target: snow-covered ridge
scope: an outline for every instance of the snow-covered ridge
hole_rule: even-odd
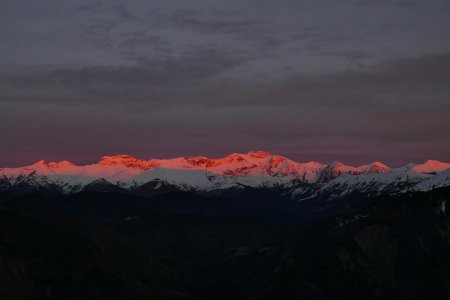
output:
[[[0,189],[4,190],[22,184],[39,187],[52,185],[60,187],[63,192],[70,193],[79,191],[96,180],[101,179],[125,189],[134,189],[146,183],[156,180],[160,180],[184,190],[194,189],[204,191],[242,186],[258,187],[263,186],[294,186],[301,183],[313,186],[316,191],[375,188],[381,190],[389,185],[402,184],[415,185],[426,181],[433,177],[440,178],[440,173],[450,169],[450,164],[431,160],[415,165],[411,164],[401,168],[392,169],[380,162],[376,162],[366,165],[355,167],[345,165],[339,162],[334,162],[328,165],[317,162],[296,162],[282,156],[262,151],[256,151],[243,154],[235,153],[222,158],[194,157],[187,158],[181,157],[170,159],[159,159],[141,160],[127,155],[109,156],[103,156],[97,164],[78,166],[68,161],[50,162],[41,161],[26,167],[0,169]],[[448,178],[444,177],[438,180],[440,186],[450,185]]]
[[[450,185],[450,169],[446,169],[448,170],[443,171],[420,182],[418,184],[411,188],[412,191],[429,191],[433,189],[448,186]]]

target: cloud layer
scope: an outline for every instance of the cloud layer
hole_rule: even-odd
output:
[[[0,61],[0,132],[3,141],[0,150],[0,166],[19,165],[41,159],[53,160],[68,159],[82,163],[96,160],[100,155],[125,153],[144,158],[202,154],[216,156],[234,152],[262,149],[280,153],[301,161],[312,160],[328,161],[337,160],[357,164],[379,159],[394,165],[429,159],[450,160],[450,41],[444,38],[450,31],[450,7],[446,1],[348,1],[341,5],[333,1],[282,1],[276,4],[271,1],[232,1],[226,5],[222,2],[194,1],[189,3],[174,1],[90,2],[30,3],[22,9],[14,1],[6,0],[0,13],[3,56]]]

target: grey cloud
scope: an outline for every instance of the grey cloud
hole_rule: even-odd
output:
[[[394,6],[402,8],[408,8],[415,7],[417,4],[417,0],[358,0],[357,3],[361,5],[387,5]]]
[[[93,3],[85,4],[81,5],[76,8],[76,11],[81,12],[88,12],[92,13],[93,12],[103,12],[104,10],[105,5],[104,2],[100,1],[96,1]]]
[[[94,43],[97,47],[102,48],[111,47],[116,44],[118,37],[114,32],[115,31],[130,23],[140,26],[140,19],[133,13],[129,9],[125,4],[116,4],[109,2],[98,1],[93,3],[77,6],[76,11],[81,14],[87,14],[89,18],[87,22],[82,26],[85,36]]]
[[[124,39],[124,40],[120,42],[120,46],[128,47],[132,48],[137,46],[148,45],[167,45],[167,44],[162,37],[163,36],[158,35],[148,34],[148,32],[144,30],[135,30],[133,31],[121,34],[121,35]]]
[[[368,51],[360,50],[354,50],[350,51],[339,51],[331,52],[333,51],[327,52],[323,52],[320,54],[325,55],[341,57],[349,59],[354,59],[358,60],[363,59],[369,59],[375,57],[375,55]]]
[[[168,106],[178,103],[203,101],[196,98],[194,94],[201,90],[203,84],[221,73],[245,63],[248,58],[239,54],[223,52],[216,49],[200,48],[189,52],[185,52],[182,56],[153,58],[145,57],[135,58],[135,63],[127,66],[94,66],[78,68],[42,69],[31,69],[21,72],[13,71],[0,73],[0,102],[13,101],[68,103],[68,102],[89,103],[105,103],[142,102],[147,103],[150,107],[164,103]]]
[[[285,110],[292,112],[306,112],[297,117],[303,119],[302,128],[313,132],[317,122],[322,122],[321,131],[326,127],[329,134],[336,135],[342,120],[341,136],[349,135],[349,123],[358,128],[357,121],[386,119],[381,125],[373,124],[370,130],[382,130],[385,141],[398,138],[398,132],[389,128],[400,122],[412,132],[427,130],[426,137],[442,138],[441,129],[449,125],[447,116],[450,112],[448,97],[450,93],[450,54],[445,54],[387,62],[375,68],[354,72],[345,72],[323,75],[297,75],[285,80],[242,83],[225,74],[246,63],[249,59],[211,50],[201,49],[174,60],[157,60],[144,57],[137,61],[135,65],[116,67],[95,66],[75,69],[65,69],[27,72],[23,74],[7,73],[0,74],[0,103],[35,103],[26,105],[37,106],[41,104],[70,106],[83,105],[106,105],[120,109],[125,105],[129,113],[140,114],[156,110],[172,110],[176,107],[197,106],[229,116],[223,109]],[[298,128],[297,120],[292,125],[284,124],[284,128]],[[272,114],[274,121],[279,123],[284,117]],[[368,127],[363,125],[361,136]],[[295,120],[295,114],[288,119]],[[401,138],[408,138],[406,132]],[[352,130],[354,137],[359,135]],[[415,138],[411,132],[409,138]],[[228,123],[223,119],[222,125]],[[204,124],[208,129],[212,126]],[[412,123],[410,118],[417,120]]]
[[[114,39],[110,35],[111,31],[118,26],[118,22],[114,20],[94,20],[91,24],[85,25],[83,31],[86,36],[95,43],[97,47],[103,48],[110,47],[114,43]]]
[[[367,107],[378,105],[384,106],[413,105],[420,105],[424,106],[431,105],[449,106],[448,97],[450,90],[450,54],[446,53],[439,55],[425,56],[417,58],[404,59],[388,62],[364,71],[354,71],[314,76],[298,74],[285,81],[275,83],[271,90],[262,97],[255,98],[250,102],[273,104],[273,99],[278,99],[276,103],[280,105],[296,104],[319,105],[345,105]]]
[[[171,43],[161,35],[154,34],[148,30],[144,29],[134,30],[124,32],[120,34],[120,38],[116,40],[118,40],[118,47],[122,49],[121,53],[127,60],[132,61],[139,60],[139,57],[142,57],[143,53],[150,48],[156,53],[160,53],[166,55],[174,55],[175,50]]]
[[[323,47],[324,48],[328,46],[337,44],[354,39],[354,38],[342,33],[329,33],[325,34],[321,33],[309,39],[308,43],[306,45],[306,49],[313,51],[323,51]]]
[[[355,37],[345,33],[339,31],[333,30],[325,31],[315,27],[306,27],[296,30],[298,31],[290,36],[292,40],[300,42],[304,44],[306,49],[313,52],[317,52],[321,51],[325,52],[323,49],[330,46],[342,44],[355,40]],[[330,51],[330,53],[338,53],[338,51]]]
[[[197,34],[208,35],[214,37],[216,41],[223,44],[228,43],[228,47],[232,48],[237,45],[249,45],[250,49],[254,50],[253,55],[263,57],[270,55],[274,55],[276,49],[288,42],[280,32],[274,31],[271,23],[265,20],[253,19],[242,13],[231,12],[225,13],[223,12],[219,13],[210,11],[207,13],[196,10],[188,9],[180,9],[171,12],[168,14],[160,16],[157,23],[166,25],[175,30],[189,30]]]
[[[197,11],[189,10],[179,10],[166,17],[169,22],[181,28],[188,28],[199,32],[210,33],[219,33],[241,34],[250,30],[254,31],[256,27],[265,23],[261,21],[251,20],[233,20],[228,17],[227,19],[214,18],[214,16],[205,17]]]
[[[339,57],[347,60],[348,64],[347,71],[362,70],[368,67],[364,63],[378,57],[372,53],[368,51],[360,50],[350,50],[348,51],[335,51],[321,52],[320,55]]]
[[[113,16],[119,18],[123,20],[130,20],[134,21],[138,19],[135,14],[131,13],[126,5],[122,4],[113,4],[109,2],[98,1],[88,4],[77,6],[76,11],[81,13],[102,14],[109,16]]]
[[[222,52],[212,48],[186,52],[181,58],[163,57],[158,59],[145,57],[137,58],[134,65],[116,67],[94,66],[81,68],[26,72],[22,74],[10,73],[0,73],[1,85],[0,101],[61,101],[65,103],[70,101],[99,103],[107,101],[112,104],[127,102],[161,108],[185,104],[199,104],[210,107],[257,106],[316,107],[344,107],[351,110],[357,109],[368,110],[377,107],[392,109],[415,107],[439,107],[444,110],[450,110],[448,98],[450,91],[450,54],[445,54],[393,61],[359,71],[342,72],[323,75],[312,75],[300,74],[292,76],[285,80],[275,80],[272,76],[264,80],[242,83],[225,73],[236,72],[252,58],[245,53],[234,53]]]
[[[123,5],[108,5],[102,2],[78,7],[78,11],[90,14],[90,20],[82,27],[86,38],[102,49],[117,49],[118,53],[126,60],[135,60],[142,56],[153,55],[169,55],[182,56],[184,52],[207,47],[211,44],[216,48],[226,48],[222,51],[235,52],[252,51],[254,57],[275,57],[274,50],[284,43],[283,39],[275,33],[268,30],[265,22],[249,19],[244,15],[233,13],[217,13],[205,14],[205,11],[190,9],[175,9],[161,12],[151,11],[148,6],[145,11],[146,18],[139,18],[130,13],[129,8]],[[205,39],[198,40],[199,36],[205,36]]]

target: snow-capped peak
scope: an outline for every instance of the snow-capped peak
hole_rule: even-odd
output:
[[[412,172],[419,173],[428,174],[439,173],[448,169],[450,169],[450,165],[449,163],[445,163],[435,160],[428,160],[422,164],[418,164],[412,167],[411,170]]]
[[[53,169],[60,168],[70,168],[75,167],[75,165],[69,161],[62,161],[58,162],[52,162],[48,163],[48,166]]]
[[[158,167],[158,164],[153,163],[150,161],[146,161],[137,159],[131,156],[125,155],[118,155],[116,156],[103,156],[98,163],[98,165],[103,166],[122,166],[144,170],[147,170],[156,167]]]
[[[391,171],[392,169],[384,164],[380,162],[374,162],[368,165],[363,165],[356,168],[354,169],[359,173],[363,174],[366,173],[387,173]]]
[[[274,155],[270,152],[264,151],[250,151],[252,152],[248,152],[247,155],[254,158],[263,158]]]
[[[355,170],[355,168],[351,166],[348,166],[338,161],[333,161],[333,162],[323,168],[318,175],[316,181],[320,182],[324,182],[329,181],[335,178],[336,178],[342,174],[353,174]]]

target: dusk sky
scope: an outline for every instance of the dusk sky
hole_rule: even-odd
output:
[[[41,159],[50,161],[69,160],[79,164],[95,162],[103,155],[128,154],[142,159],[202,155],[218,157],[235,152],[266,150],[303,162],[313,160],[326,163],[335,160],[355,165],[377,160],[393,166],[433,159],[450,162],[450,0],[211,0],[95,1],[1,0],[0,8],[0,167],[26,165]]]

